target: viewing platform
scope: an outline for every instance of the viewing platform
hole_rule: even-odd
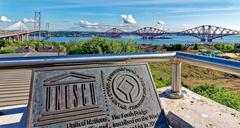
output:
[[[161,61],[171,61],[172,65],[172,83],[171,88],[158,88],[157,92],[160,99],[160,104],[166,115],[170,126],[178,128],[189,128],[193,127],[200,128],[226,128],[224,127],[235,128],[240,127],[240,112],[215,102],[209,99],[192,92],[185,88],[181,87],[181,63],[186,63],[202,67],[218,70],[237,75],[240,75],[240,62],[218,58],[209,57],[180,52],[172,52],[168,53],[152,53],[130,54],[116,54],[114,55],[110,54],[88,55],[60,56],[46,56],[24,57],[8,57],[0,58],[0,70],[1,74],[0,93],[0,111],[4,114],[0,116],[0,127],[25,127],[27,118],[28,104],[30,99],[29,96],[32,72],[33,71],[39,68],[53,68],[62,67],[67,68],[74,66],[80,66],[85,67],[88,65],[99,66],[109,64],[107,65],[131,64],[152,62]]]
[[[235,128],[240,127],[240,112],[231,108],[225,106],[205,97],[199,95],[185,88],[183,88],[184,98],[180,99],[170,99],[168,98],[166,92],[171,88],[167,87],[163,87],[165,88],[159,88],[157,89],[159,93],[161,102],[169,121],[171,125],[173,125],[178,128],[186,128],[190,127],[199,128]]]
[[[166,87],[167,88],[158,88],[157,90],[159,94],[161,103],[164,109],[168,119],[173,127],[180,128],[227,128],[236,128],[240,127],[240,112],[235,110],[213,101],[209,99],[192,92],[185,88],[183,88],[184,98],[180,99],[169,99],[164,91],[170,88]],[[20,105],[8,107],[0,107],[0,111],[7,115],[0,116],[0,126],[8,128],[9,127],[25,127],[27,112],[27,104],[22,104],[24,105]]]

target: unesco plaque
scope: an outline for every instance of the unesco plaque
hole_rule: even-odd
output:
[[[89,67],[51,68],[53,69],[46,68],[34,70],[32,80],[31,91],[29,101],[28,117],[26,126],[32,128],[36,127],[51,128],[132,128],[147,128],[149,127],[164,128],[168,127],[164,113],[161,107],[159,99],[155,89],[153,81],[147,64],[138,64],[134,65],[121,65]]]

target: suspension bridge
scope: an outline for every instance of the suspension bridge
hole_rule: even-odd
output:
[[[146,27],[140,28],[134,31],[128,32],[122,30],[117,28],[111,28],[111,29],[104,32],[90,32],[85,31],[83,32],[79,32],[78,36],[95,36],[116,37],[120,37],[123,35],[136,35],[142,37],[142,39],[154,39],[159,36],[168,34],[172,34],[187,35],[195,37],[201,40],[201,42],[211,42],[215,39],[217,38],[221,38],[225,36],[240,35],[240,31],[230,29],[216,26],[212,25],[203,25],[201,26],[195,27],[193,28],[178,32],[169,32],[153,27]],[[8,30],[4,30],[0,31],[0,39],[5,40],[17,40],[15,41],[24,40],[28,40],[29,35],[33,33],[37,33],[41,31],[39,30],[17,30],[18,28],[23,28],[23,26],[21,27],[20,23],[17,27],[17,24],[13,29],[13,26],[9,27],[12,29]],[[48,34],[45,34],[46,39],[50,37],[52,32],[46,31],[47,30],[43,31]]]

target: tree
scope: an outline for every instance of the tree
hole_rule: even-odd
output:
[[[127,42],[122,41],[118,40],[111,40],[103,38],[95,37],[88,40],[82,41],[81,41],[78,43],[69,43],[66,50],[68,54],[90,54],[107,53],[123,53],[136,52],[140,52],[142,51],[134,40],[130,40]]]
[[[217,43],[213,45],[215,46],[214,47],[223,52],[233,52],[234,50],[235,45],[233,44]]]
[[[194,44],[193,50],[199,50],[198,45],[199,44]]]

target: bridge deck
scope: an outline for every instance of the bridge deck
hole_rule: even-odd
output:
[[[10,37],[19,35],[28,34],[35,32],[36,31],[32,31],[28,30],[30,31],[0,31],[0,38]]]

